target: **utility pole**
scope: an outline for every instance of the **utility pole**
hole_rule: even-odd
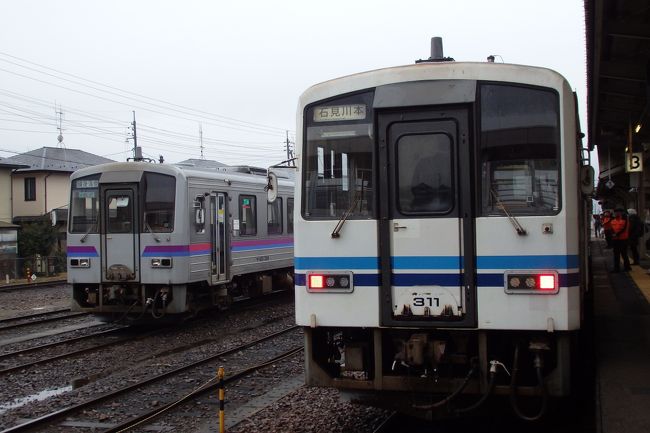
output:
[[[133,139],[133,158],[127,158],[127,161],[132,159],[135,161],[143,161],[142,153],[141,149],[137,146],[137,135],[136,122],[135,111],[133,111],[133,120],[131,124],[132,132],[131,136],[126,138],[127,144],[130,139]]]
[[[290,161],[293,157],[293,151],[291,150],[291,146],[292,142],[290,142],[289,137],[288,130],[286,130],[286,142],[287,162],[288,160],[287,165],[290,166],[295,166],[295,161]]]
[[[204,155],[203,134],[202,129],[202,125],[200,122],[199,127],[200,145],[200,159],[203,160],[205,159]]]
[[[137,141],[136,122],[135,111],[133,111],[133,119],[132,126],[133,134],[132,136],[134,144],[133,152],[134,160],[136,157]]]
[[[63,143],[63,139],[64,139],[62,134],[63,130],[62,125],[62,119],[63,113],[61,109],[61,106],[59,104],[58,110],[55,104],[55,113],[58,117],[58,125],[57,129],[59,133],[57,137],[57,140],[60,147],[65,148],[65,144]]]

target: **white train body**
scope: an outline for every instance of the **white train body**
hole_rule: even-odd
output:
[[[515,342],[522,340],[530,359],[540,352],[546,361],[543,370],[546,388],[551,395],[565,395],[569,392],[571,340],[581,325],[581,300],[586,287],[587,241],[584,222],[588,203],[581,195],[580,177],[582,161],[575,97],[566,79],[552,70],[508,64],[440,62],[391,68],[352,75],[313,86],[301,96],[298,109],[295,262],[297,324],[305,326],[307,382],[312,385],[336,386],[362,400],[373,402],[381,392],[407,392],[413,396],[399,402],[408,409],[418,406],[417,392],[446,394],[465,374],[472,358],[478,358],[482,374],[464,392],[477,393],[487,391],[489,362],[495,360],[511,366]],[[533,394],[539,388],[533,376],[521,379]],[[509,393],[507,381],[497,379],[496,392]],[[459,370],[446,377],[437,376],[447,365]]]
[[[280,180],[279,201],[267,205],[265,187],[267,183],[266,177],[231,167],[207,169],[141,162],[127,162],[100,165],[79,170],[70,177],[72,186],[68,234],[68,281],[73,287],[73,309],[116,318],[127,317],[141,319],[159,318],[165,315],[192,313],[210,306],[227,306],[236,295],[252,296],[271,289],[274,277],[277,284],[282,278],[290,282],[293,268],[293,181]]]

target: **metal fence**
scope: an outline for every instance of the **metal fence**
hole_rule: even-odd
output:
[[[0,279],[4,280],[7,279],[13,280],[27,278],[27,275],[35,275],[38,277],[51,277],[66,272],[66,262],[65,257],[57,256],[38,256],[19,258],[6,258],[0,257]]]

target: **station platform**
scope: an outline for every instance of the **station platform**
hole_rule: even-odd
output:
[[[592,243],[592,254],[594,273],[594,326],[596,377],[596,423],[597,433],[650,433],[650,273],[650,256],[641,260],[640,266],[633,266],[630,272],[611,273],[613,266],[612,249],[606,249],[605,240],[594,239]]]

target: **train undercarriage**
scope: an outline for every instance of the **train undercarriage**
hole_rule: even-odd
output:
[[[339,388],[343,396],[357,403],[386,408],[426,419],[444,418],[478,410],[490,396],[509,396],[516,414],[522,419],[533,420],[541,418],[546,410],[549,398],[570,396],[572,390],[571,363],[574,362],[577,333],[563,332],[503,331],[342,328],[305,328],[306,356],[306,374],[308,385]]]
[[[257,297],[275,291],[293,288],[293,268],[286,268],[263,273],[247,274],[236,276],[229,282],[211,286],[206,281],[183,284],[144,284],[133,282],[115,282],[100,284],[73,284],[73,310],[89,312],[109,321],[126,321],[130,323],[147,322],[165,318],[175,320],[180,317],[191,316],[208,309],[226,309],[237,299]]]

